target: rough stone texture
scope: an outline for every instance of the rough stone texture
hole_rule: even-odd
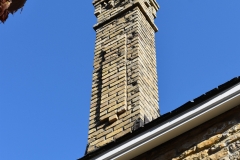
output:
[[[150,121],[159,117],[158,94],[156,66],[155,35],[157,28],[154,23],[154,18],[156,18],[156,11],[160,8],[155,0],[94,0],[93,4],[95,8],[95,14],[97,18],[97,23],[94,27],[96,34],[93,77],[92,88],[92,94],[90,111],[88,144],[87,153],[91,152],[140,127]]]
[[[240,106],[237,106],[229,111],[185,133],[147,152],[142,154],[137,157],[133,158],[133,160],[143,160],[147,159],[152,160],[240,160]]]

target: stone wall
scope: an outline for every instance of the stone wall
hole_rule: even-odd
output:
[[[240,105],[231,110],[187,132],[159,146],[133,159],[134,160],[240,160]]]
[[[92,88],[92,93],[90,111],[88,144],[87,153],[91,152],[105,145],[134,130],[148,122],[159,117],[158,94],[156,65],[155,34],[157,28],[154,24],[154,19],[156,16],[156,12],[159,7],[154,0],[96,0],[93,2],[95,9],[95,14],[97,18],[97,24],[93,26],[96,31],[96,37],[94,55],[94,64]]]

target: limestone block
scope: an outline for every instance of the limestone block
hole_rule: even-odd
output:
[[[209,147],[219,141],[220,141],[220,140],[222,136],[222,134],[218,134],[218,135],[212,137],[207,140],[204,141],[197,145],[197,149],[200,150],[205,149],[205,148]]]

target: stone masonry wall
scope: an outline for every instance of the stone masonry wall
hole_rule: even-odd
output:
[[[156,65],[155,34],[157,28],[154,23],[154,19],[156,16],[156,12],[159,8],[155,0],[95,0],[93,4],[95,8],[95,14],[97,18],[97,23],[94,27],[96,34],[94,61],[91,104],[90,108],[89,131],[87,153],[91,152],[140,127],[159,116],[157,77]]]
[[[161,145],[139,156],[134,158],[133,160],[240,160],[240,106],[238,106],[233,109],[189,131]]]

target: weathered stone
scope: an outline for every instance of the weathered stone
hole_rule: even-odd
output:
[[[116,114],[110,117],[109,118],[109,122],[112,123],[118,120],[118,116]]]
[[[236,107],[225,113],[217,117],[202,124],[195,128],[181,135],[142,154],[132,159],[135,160],[142,160],[147,159],[162,160],[160,159],[167,160],[240,160],[240,130],[239,132],[240,119],[239,114],[240,110],[240,106],[236,106]],[[169,157],[164,154],[176,149],[175,155],[169,153]]]
[[[219,135],[216,135],[212,137],[207,140],[204,141],[197,145],[197,149],[199,150],[202,150],[209,147],[217,142],[219,142],[222,136],[222,134],[217,134]]]
[[[222,159],[228,155],[228,151],[227,148],[225,148],[223,149],[218,152],[214,154],[209,156],[209,157],[211,160],[215,160]]]

